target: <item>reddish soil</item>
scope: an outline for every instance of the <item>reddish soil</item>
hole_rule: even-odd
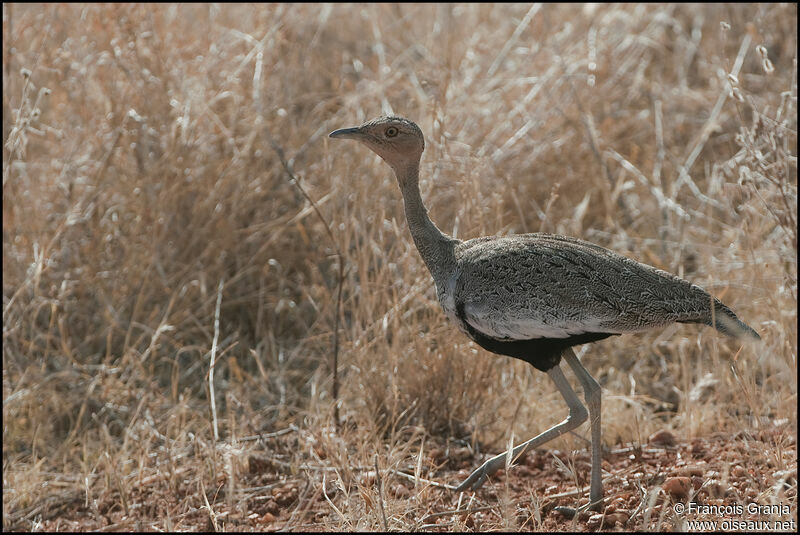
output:
[[[382,473],[383,498],[408,501],[404,524],[391,517],[389,527],[432,531],[504,529],[571,531],[658,529],[685,529],[681,522],[709,517],[675,514],[675,503],[732,505],[758,502],[760,494],[784,496],[792,511],[783,519],[797,521],[796,498],[796,437],[785,428],[751,433],[719,434],[684,442],[667,432],[655,433],[646,445],[618,447],[604,453],[605,509],[603,513],[582,513],[569,520],[553,508],[587,502],[587,497],[556,496],[576,490],[576,480],[585,494],[590,468],[588,451],[564,453],[546,449],[527,455],[511,470],[509,478],[502,470],[475,493],[460,495],[435,486],[418,495],[412,481],[386,472]],[[297,443],[287,436],[271,439],[262,451],[270,454],[251,454],[245,472],[237,478],[237,494],[230,500],[224,474],[219,476],[219,487],[205,489],[209,509],[196,483],[169,489],[166,477],[141,482],[124,499],[116,492],[87,505],[83,493],[56,494],[30,511],[19,512],[10,529],[69,530],[270,530],[319,530],[342,525],[322,491],[322,474],[326,474],[325,494],[342,511],[344,506],[342,493],[333,482],[339,476],[318,464],[316,469],[292,471],[278,458]],[[428,464],[442,468],[426,477],[439,482],[458,482],[482,462],[467,447],[426,446]],[[361,492],[378,484],[373,470],[353,471],[362,487],[352,486],[351,497],[360,495],[367,513],[374,513],[376,493]]]

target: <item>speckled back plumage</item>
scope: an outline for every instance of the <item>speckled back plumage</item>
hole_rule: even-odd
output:
[[[527,234],[498,238],[481,238],[464,242],[455,248],[456,268],[460,271],[454,297],[476,311],[487,306],[496,316],[492,330],[501,337],[514,337],[526,332],[535,337],[531,323],[542,322],[542,335],[574,334],[599,328],[614,333],[634,332],[675,322],[697,322],[711,325],[711,302],[726,316],[732,313],[700,287],[669,273],[638,262],[596,245],[578,239],[546,234]],[[741,329],[754,334],[746,325],[740,324]]]

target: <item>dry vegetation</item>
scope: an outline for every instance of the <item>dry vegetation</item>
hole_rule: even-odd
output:
[[[787,504],[797,521],[797,5],[258,5],[3,5],[3,529],[591,529],[617,524],[635,530],[686,526],[661,486],[669,475],[686,473],[695,484],[686,502]],[[763,344],[741,346],[705,327],[680,325],[642,335],[618,337],[587,346],[582,359],[603,386],[606,492],[625,516],[566,521],[552,507],[575,502],[570,490],[587,491],[587,442],[574,434],[553,442],[474,494],[455,495],[430,483],[457,483],[485,458],[554,424],[567,410],[546,376],[521,363],[488,355],[447,323],[436,302],[432,282],[407,233],[399,192],[388,167],[362,146],[328,142],[327,133],[389,111],[415,119],[427,135],[421,189],[435,222],[456,237],[546,231],[582,237],[695,281],[719,296],[763,336]],[[340,260],[344,272],[338,335],[339,429],[333,418],[333,356]],[[647,437],[667,429],[677,441],[668,447]],[[208,374],[214,356],[213,405]]]

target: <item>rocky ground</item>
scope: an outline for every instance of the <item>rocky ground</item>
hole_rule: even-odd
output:
[[[691,520],[787,521],[797,523],[797,439],[789,429],[780,426],[751,433],[718,434],[686,441],[666,430],[653,434],[644,445],[622,445],[605,452],[603,462],[606,505],[603,513],[582,512],[570,520],[554,508],[586,503],[587,497],[577,497],[576,482],[585,493],[590,470],[589,451],[565,452],[542,450],[527,455],[507,475],[502,471],[475,493],[456,494],[433,483],[461,481],[481,460],[466,447],[430,444],[422,465],[440,467],[425,474],[415,487],[413,479],[392,470],[355,469],[346,491],[337,469],[325,464],[325,453],[317,450],[317,465],[310,461],[299,468],[286,461],[299,440],[290,433],[261,442],[260,452],[249,452],[233,492],[224,474],[220,474],[217,488],[203,490],[192,484],[169,484],[181,478],[155,476],[139,482],[125,497],[111,493],[102,498],[87,501],[85,493],[52,494],[49,499],[17,514],[10,528],[53,531],[118,530],[316,530],[370,527],[367,518],[376,518],[376,528],[441,531],[507,529],[560,531],[635,530],[684,530]],[[356,507],[363,507],[364,525],[345,520],[344,510],[351,508],[346,518],[352,518]],[[715,515],[708,505],[726,506],[729,514]],[[772,508],[755,511],[746,508],[755,503]],[[763,500],[773,496],[782,496],[779,505]],[[200,507],[195,506],[197,493],[205,494]],[[746,509],[737,515],[737,507]]]

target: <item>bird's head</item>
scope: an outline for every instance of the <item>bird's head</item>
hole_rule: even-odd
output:
[[[377,154],[392,167],[399,179],[409,171],[417,168],[424,148],[424,137],[419,127],[410,120],[399,117],[380,117],[369,121],[357,127],[336,130],[330,133],[329,137],[334,138],[353,139],[361,142]]]

